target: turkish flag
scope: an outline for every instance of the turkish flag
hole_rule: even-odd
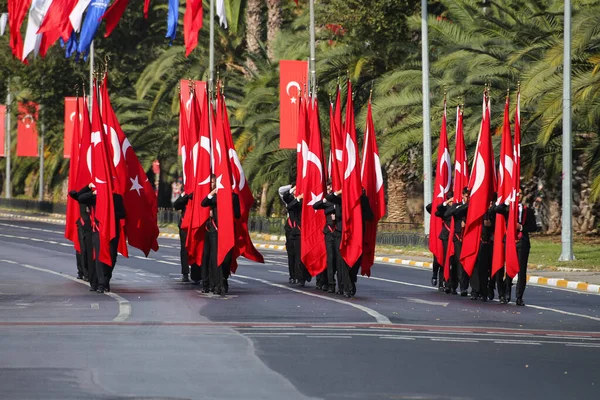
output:
[[[252,243],[248,230],[248,220],[250,211],[254,203],[254,198],[250,188],[233,142],[226,104],[225,97],[221,96],[221,104],[223,108],[223,126],[227,151],[229,158],[232,180],[233,191],[238,195],[240,203],[240,209],[241,219],[234,219],[236,240],[237,254],[255,262],[264,263],[264,258]],[[232,273],[237,269],[237,264],[232,265]]]
[[[43,58],[49,49],[61,36],[65,44],[68,40],[73,29],[69,17],[77,3],[77,0],[53,0],[37,33],[40,34],[44,33],[44,39],[40,47],[40,54]]]
[[[363,255],[361,265],[361,274],[370,276],[370,270],[374,262],[376,242],[377,228],[379,220],[385,215],[385,210],[386,206],[384,193],[382,172],[372,114],[371,101],[368,106],[367,120],[363,145],[363,154],[361,174],[362,185],[365,190],[373,216],[373,221],[364,221],[365,227],[363,242]]]
[[[433,213],[446,199],[446,194],[450,191],[451,185],[451,161],[448,144],[446,125],[446,101],[444,98],[444,108],[438,150],[433,197],[432,205],[431,209]],[[443,227],[443,219],[436,217],[431,217],[430,223],[429,248],[439,264],[443,266],[444,260],[444,251],[442,242],[439,236]]]
[[[24,103],[18,102],[18,115],[17,142],[16,155],[20,157],[36,157],[39,155],[38,148],[38,137],[36,123],[38,119],[38,112],[39,108],[38,104],[33,102]]]
[[[342,123],[341,122],[341,103],[339,86],[338,86],[336,98],[335,109],[333,109],[333,103],[330,108],[330,147],[329,164],[330,170],[329,174],[331,178],[333,191],[340,191],[342,186],[343,154]]]
[[[487,97],[487,93],[484,93],[483,111],[483,115],[480,134],[476,149],[474,163],[469,184],[470,190],[470,195],[469,206],[466,219],[466,224],[463,231],[463,245],[460,260],[466,273],[471,276],[477,257],[480,245],[481,232],[482,228],[482,218],[488,209],[494,190],[495,173],[493,149],[492,145],[490,127],[490,114],[489,103]]]
[[[69,165],[68,191],[74,190],[77,191],[79,190],[76,185],[78,163],[81,121],[82,117],[80,110],[80,103],[83,108],[83,99],[75,98],[65,98],[65,130],[67,129],[67,117],[69,119],[71,131],[69,143],[70,146],[69,153],[73,155],[70,158]],[[78,235],[76,223],[80,216],[80,208],[78,202],[69,196],[67,196],[65,238],[73,242],[76,250],[80,252],[80,244],[78,239]],[[71,110],[67,111],[67,104],[73,105],[74,109],[72,112],[74,117],[70,120]],[[65,148],[67,146],[66,133],[65,131]]]
[[[186,120],[189,127],[190,115],[191,104],[190,87],[190,80],[180,80],[180,114],[181,110],[185,109]],[[196,93],[201,93],[205,90],[206,86],[206,82],[202,81],[194,81],[194,88]],[[181,122],[180,120],[179,134],[179,138],[178,155],[181,155],[182,139],[183,132],[182,129]],[[199,109],[202,110],[204,99],[205,98],[201,97],[196,99],[199,101]],[[181,103],[182,102],[184,106],[182,108]]]
[[[296,148],[299,123],[298,121],[299,115],[298,103],[301,96],[302,87],[307,81],[308,61],[286,60],[280,60],[280,149],[292,149]]]
[[[510,128],[509,105],[509,99],[507,95],[505,105],[503,127],[498,174],[497,205],[507,203],[512,194],[514,181],[514,169],[513,148]],[[494,231],[494,241],[492,267],[492,276],[503,267],[505,259],[505,244],[503,239],[506,232],[506,220],[504,214],[497,214]]]
[[[455,203],[462,201],[462,189],[468,186],[469,178],[469,173],[468,162],[465,143],[464,141],[463,122],[463,113],[459,106],[457,109],[457,121],[455,139],[455,156],[454,179],[454,184],[453,189],[454,195],[453,199]],[[450,258],[454,253],[454,243],[453,239],[454,235],[454,219],[452,219],[449,234],[448,247],[446,253],[446,257],[444,261],[444,276],[447,281],[450,276]]]
[[[190,148],[188,141],[189,141],[189,120],[186,112],[182,94],[180,94],[179,134],[179,153],[181,156],[183,177],[184,191],[186,193],[192,193],[193,184],[191,180],[194,174]]]
[[[344,172],[342,186],[342,237],[340,246],[341,256],[351,269],[355,265],[362,253],[363,243],[363,227],[362,212],[360,200],[362,193],[361,181],[359,167],[358,151],[352,94],[352,86],[350,80],[348,80],[348,96],[346,106],[345,135],[343,153],[343,170]]]
[[[130,246],[140,249],[147,257],[151,249],[157,252],[159,247],[157,240],[159,233],[157,221],[157,199],[151,183],[134,150],[122,129],[111,105],[107,89],[107,78],[103,85],[103,98],[102,105],[105,111],[106,130],[111,132],[109,135],[113,144],[113,160],[116,164],[117,180],[123,191],[122,195],[126,214],[124,229],[122,237],[126,237]],[[127,247],[120,244],[119,251],[126,256]]]
[[[4,157],[6,156],[5,147],[5,136],[6,132],[5,130],[6,118],[6,106],[4,105],[0,105],[0,157]]]
[[[21,26],[24,20],[28,10],[31,4],[31,0],[8,0],[8,14],[9,22],[8,22],[10,33],[10,47],[15,58],[22,61],[23,45],[23,41],[21,33]],[[27,63],[25,59],[23,62]]]
[[[309,127],[306,139],[302,144],[303,164],[298,166],[302,168],[302,189],[303,199],[301,203],[302,208],[301,219],[301,259],[311,276],[316,276],[327,268],[327,256],[323,230],[323,226],[327,223],[325,214],[314,209],[313,205],[318,201],[322,200],[326,191],[324,156],[319,122],[318,103],[316,97],[308,100]]]
[[[520,91],[517,94],[517,105],[515,113],[515,128],[513,153],[514,163],[512,193],[509,199],[509,208],[508,223],[506,237],[506,274],[512,278],[518,274],[520,267],[516,248],[517,236],[518,212],[518,202],[519,204],[518,194],[520,187],[521,153],[520,107]]]
[[[186,51],[186,58],[198,44],[198,35],[199,31],[202,27],[203,17],[202,0],[188,0],[186,4],[186,8],[183,21],[184,27],[184,40]]]
[[[113,193],[113,175],[110,166],[110,156],[109,145],[107,136],[103,132],[103,127],[98,100],[96,82],[93,89],[93,97],[91,133],[92,150],[91,154],[92,164],[92,176],[97,192],[94,216],[98,221],[99,229],[100,253],[95,255],[103,263],[112,266],[112,260],[110,252],[110,241],[116,237],[116,229],[117,229],[114,210]]]
[[[111,6],[107,9],[102,17],[106,22],[106,31],[104,37],[109,37],[112,32],[117,25],[121,18],[128,5],[129,0],[115,0]]]
[[[82,116],[81,123],[81,134],[78,155],[78,164],[75,185],[76,190],[80,190],[84,187],[89,185],[92,181],[92,163],[91,130],[90,119],[88,111],[88,104],[85,95],[83,97],[83,106],[81,112]]]
[[[299,109],[298,116],[297,142],[296,147],[297,154],[296,171],[296,185],[295,194],[297,196],[303,193],[302,183],[303,185],[302,169],[304,162],[304,157],[303,148],[305,148],[308,134],[309,126],[307,111],[307,100],[304,98],[298,98],[298,105]]]
[[[83,98],[65,97],[64,127],[64,140],[63,157],[68,158],[72,156],[72,136],[74,132],[80,132],[80,128],[82,117],[81,111],[83,107]],[[79,117],[79,127],[77,131],[75,131],[75,122],[78,115]],[[76,150],[78,150],[77,146]]]

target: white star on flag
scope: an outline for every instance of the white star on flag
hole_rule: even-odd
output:
[[[307,204],[308,206],[312,206],[313,205],[318,201],[322,200],[323,196],[323,193],[316,195],[312,192],[311,193],[311,199]]]
[[[138,181],[139,176],[137,174],[135,178],[130,178],[130,180],[132,184],[130,191],[132,190],[136,190],[138,194],[139,196],[140,194],[140,189],[144,189],[143,188],[139,183],[139,179]]]
[[[222,189],[224,189],[224,187],[221,182],[222,180],[223,175],[221,175],[217,177],[216,182],[216,186],[217,190]]]
[[[292,104],[296,104],[296,100],[298,100],[294,97],[290,97],[292,98],[290,99]]]

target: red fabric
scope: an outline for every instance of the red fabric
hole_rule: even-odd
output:
[[[446,200],[446,194],[450,191],[451,185],[451,161],[448,144],[446,125],[446,103],[444,100],[444,109],[438,149],[433,196],[431,211],[432,215],[438,207]],[[443,227],[443,219],[436,217],[433,214],[430,220],[429,248],[439,264],[443,266],[444,260],[444,250],[442,242],[439,236]]]
[[[92,168],[91,159],[92,161],[91,136],[91,130],[90,119],[88,111],[88,104],[84,96],[82,112],[80,144],[78,154],[78,163],[76,183],[75,187],[78,191],[92,182],[92,176],[91,174]]]
[[[73,9],[77,5],[77,0],[53,0],[37,33],[37,34],[45,33],[44,38],[40,46],[40,54],[43,58],[50,47],[61,37],[65,43],[69,40],[71,31],[73,30],[69,17]]]
[[[317,201],[322,200],[326,191],[325,170],[322,141],[319,122],[318,105],[316,98],[308,101],[309,126],[307,138],[302,144],[303,161],[302,170],[302,184],[303,194],[301,220],[301,259],[311,276],[315,276],[325,270],[327,257],[323,230],[326,220],[325,214],[314,209],[313,206]]]
[[[214,174],[216,178],[217,190],[218,240],[217,262],[220,266],[231,249],[232,250],[235,245],[234,220],[233,209],[233,195],[231,173],[223,123],[223,108],[219,103],[216,110],[216,117],[213,121],[212,149],[214,164]]]
[[[69,161],[68,191],[74,190],[77,191],[79,190],[76,185],[78,163],[80,135],[80,103],[83,103],[83,99],[75,98],[65,98],[65,147],[67,146],[66,139],[67,122],[70,122],[71,127],[70,154],[73,154]],[[76,223],[80,217],[80,208],[78,202],[67,195],[65,234],[65,238],[74,243],[75,248],[79,253],[80,247]],[[74,106],[74,110],[67,106],[67,104]],[[74,118],[70,118],[73,112]]]
[[[293,149],[296,147],[299,124],[299,110],[298,106],[301,95],[301,87],[307,83],[307,77],[308,65],[307,61],[285,60],[280,60],[280,149]]]
[[[345,138],[343,152],[343,163],[344,179],[342,185],[342,238],[340,246],[341,256],[351,269],[355,265],[362,253],[363,237],[363,226],[362,213],[360,199],[362,192],[360,176],[360,168],[358,156],[358,151],[352,94],[352,86],[350,81],[348,81],[348,95],[346,107],[345,134]]]
[[[38,138],[36,122],[38,119],[38,112],[39,108],[38,104],[33,102],[24,103],[18,102],[18,116],[17,139],[16,155],[19,157],[36,157],[39,155],[38,148]]]
[[[188,0],[186,4],[186,9],[183,22],[184,26],[184,41],[186,49],[186,58],[198,44],[198,33],[202,26],[203,13],[202,4],[202,0]]]
[[[102,120],[100,114],[100,108],[98,102],[97,90],[94,87],[93,94],[92,121],[91,127],[92,131],[92,176],[97,192],[96,197],[95,216],[98,221],[99,225],[100,254],[96,255],[102,263],[112,266],[112,260],[110,252],[110,241],[116,237],[116,223],[114,211],[112,175],[110,165],[109,144],[103,132]]]
[[[379,220],[385,215],[385,210],[386,206],[385,201],[382,172],[372,114],[371,103],[369,102],[368,108],[367,121],[363,146],[363,154],[361,176],[362,185],[365,190],[371,208],[373,212],[373,221],[365,221],[365,228],[363,242],[363,255],[361,265],[361,274],[370,276],[370,270],[374,262],[376,242],[377,228]]]
[[[159,247],[157,240],[159,233],[157,218],[157,199],[150,181],[133,148],[128,140],[119,123],[110,102],[105,80],[103,87],[103,105],[105,112],[106,124],[111,132],[116,133],[117,145],[113,149],[121,156],[116,168],[118,178],[122,175],[124,179],[118,179],[123,188],[123,200],[126,213],[124,224],[126,236],[130,246],[140,249],[147,257],[151,249],[157,252]],[[119,251],[128,249],[120,246]],[[114,140],[113,133],[110,135]],[[126,256],[126,253],[120,253]]]
[[[518,213],[518,204],[520,200],[517,195],[520,187],[521,143],[520,116],[520,92],[517,95],[517,105],[515,113],[515,126],[513,156],[514,158],[513,191],[510,200],[508,222],[506,237],[506,274],[512,278],[517,275],[520,269],[516,247],[517,235]],[[526,213],[523,210],[523,215]],[[525,221],[524,216],[522,221]]]
[[[150,0],[144,0],[144,18],[147,19],[148,19],[148,15],[150,4]]]
[[[330,145],[331,149],[330,156],[330,160],[331,170],[330,175],[332,182],[332,188],[334,192],[342,189],[342,175],[343,167],[342,163],[343,145],[341,121],[341,106],[340,91],[338,86],[336,98],[335,109],[330,111],[330,120],[331,118],[330,127],[331,131],[330,136]]]
[[[494,190],[494,159],[490,128],[490,113],[489,104],[485,94],[484,96],[483,115],[480,134],[475,154],[475,159],[469,184],[470,190],[470,198],[466,221],[466,225],[463,230],[463,242],[460,260],[466,273],[471,276],[477,257],[480,245],[481,232],[482,228],[482,218],[488,209]]]
[[[262,255],[255,247],[252,242],[249,234],[247,225],[250,211],[254,203],[254,198],[245,175],[240,161],[234,146],[225,99],[222,95],[221,99],[223,110],[223,126],[225,137],[225,141],[231,169],[233,190],[239,197],[241,218],[235,220],[236,238],[236,246],[239,254],[250,260],[261,263],[265,263]],[[235,271],[232,265],[232,271]]]
[[[63,155],[65,159],[71,157],[72,151],[72,139],[75,126],[76,116],[79,115],[79,119],[82,119],[81,111],[83,107],[83,98],[67,97],[65,99],[64,128],[64,142]],[[77,132],[80,132],[81,124],[79,120],[79,127]],[[77,105],[77,98],[79,103]],[[78,150],[77,146],[76,150]]]
[[[179,154],[181,155],[184,186],[184,192],[187,194],[191,193],[193,189],[192,179],[194,174],[193,167],[193,163],[191,159],[191,154],[189,142],[189,122],[185,108],[185,103],[182,94],[180,94],[180,105],[179,138]]]
[[[302,168],[304,164],[304,156],[303,149],[306,148],[306,138],[308,135],[309,123],[308,125],[307,107],[305,98],[302,97],[298,99],[299,106],[298,117],[297,141],[296,148],[297,156],[296,165],[297,169],[296,174],[296,186],[295,195],[297,196],[303,193],[302,183]]]
[[[0,105],[0,157],[4,157],[6,156],[5,147],[5,138],[6,110],[6,106],[4,105]]]
[[[21,25],[22,25],[28,10],[31,4],[31,0],[8,0],[8,21],[10,36],[10,46],[12,50],[13,56],[19,60],[22,60],[23,46],[24,45],[21,33]],[[24,61],[22,62],[26,63],[28,62]]]
[[[104,37],[108,37],[112,32],[117,25],[121,18],[128,5],[129,0],[115,0],[113,4],[106,10],[102,17],[106,22],[106,31]]]
[[[513,191],[514,177],[513,179],[514,172],[513,149],[510,127],[509,106],[509,100],[507,96],[505,105],[503,127],[503,131],[500,154],[500,164],[498,174],[498,197],[497,204],[507,203]],[[506,220],[504,214],[497,214],[495,223],[492,268],[492,276],[503,267],[505,260],[504,239],[506,231]]]

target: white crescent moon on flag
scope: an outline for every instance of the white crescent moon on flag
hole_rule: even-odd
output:
[[[229,150],[229,158],[234,161],[233,162],[239,172],[240,180],[239,185],[239,189],[241,190],[245,187],[246,181],[245,174],[242,166],[236,151],[232,148],[230,149]]]
[[[181,149],[182,164],[183,168],[182,167],[183,181],[185,185],[187,179],[185,170],[187,169],[185,167],[186,163],[186,147],[184,144]]]
[[[323,175],[322,165],[321,161],[317,155],[309,150],[306,142],[303,142],[303,175],[302,173],[303,179],[307,174],[308,162],[311,162],[318,168],[320,180],[322,183]]]
[[[205,136],[201,136],[199,144],[207,153],[210,158],[210,140],[209,138]],[[197,161],[198,155],[197,146],[198,145],[194,146],[195,150],[194,157],[194,170],[196,170]],[[210,173],[209,176],[204,180],[199,183],[199,185],[204,185],[210,183]]]
[[[347,179],[353,171],[356,165],[356,149],[352,140],[352,139],[348,133],[347,132],[346,143],[346,147],[348,154],[348,164],[345,171],[344,175],[344,179]]]
[[[474,195],[481,186],[483,182],[485,175],[486,171],[486,167],[485,162],[482,157],[480,153],[477,154],[476,167],[476,174],[474,183],[473,187],[471,191],[471,196]]]
[[[382,170],[379,157],[377,153],[374,153],[375,172],[376,174],[376,190],[378,193],[383,184],[382,171]]]
[[[219,142],[218,139],[215,139],[216,143],[216,149],[218,153],[219,159],[219,164],[221,164],[222,160],[221,147]]]
[[[122,150],[125,161],[126,159],[127,149],[131,147],[130,143],[126,137],[122,145]]]
[[[287,93],[289,97],[290,95],[289,91],[291,87],[296,87],[299,93],[301,89],[301,88],[299,83],[295,81],[291,81],[287,84],[286,89],[286,93]]]
[[[87,164],[90,175],[92,174],[92,147],[91,144],[88,148],[86,156]]]
[[[442,157],[442,161],[440,165],[440,169],[439,173],[442,174],[442,169],[444,165],[446,165],[447,171],[447,180],[446,185],[443,189],[443,193],[445,194],[450,190],[451,182],[451,159],[450,154],[448,148],[444,148],[444,153]]]

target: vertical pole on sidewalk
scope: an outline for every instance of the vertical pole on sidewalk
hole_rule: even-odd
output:
[[[88,102],[89,106],[89,110],[90,116],[92,112],[93,92],[93,84],[94,62],[94,41],[92,41],[90,45],[89,58],[90,71],[89,72],[89,100]]]
[[[5,140],[6,152],[5,150],[6,158],[6,171],[5,194],[5,198],[10,200],[11,196],[11,102],[10,81],[10,77],[7,82],[6,116]]]
[[[315,27],[315,19],[314,0],[310,0],[310,54],[309,67],[310,75],[309,92],[313,94],[313,103],[316,96],[316,92],[315,94],[317,84],[316,79],[316,50]]]
[[[424,231],[425,235],[429,235],[430,221],[430,216],[425,209],[425,206],[432,202],[432,186],[431,147],[430,124],[430,110],[429,87],[429,67],[428,44],[428,19],[427,0],[421,0],[422,14],[421,22],[422,38],[422,81],[423,103],[423,171],[424,193]]]
[[[40,166],[39,173],[39,188],[38,199],[40,202],[43,201],[44,187],[44,141],[45,127],[43,115],[43,103],[39,108],[41,127],[41,131],[39,149]]]

